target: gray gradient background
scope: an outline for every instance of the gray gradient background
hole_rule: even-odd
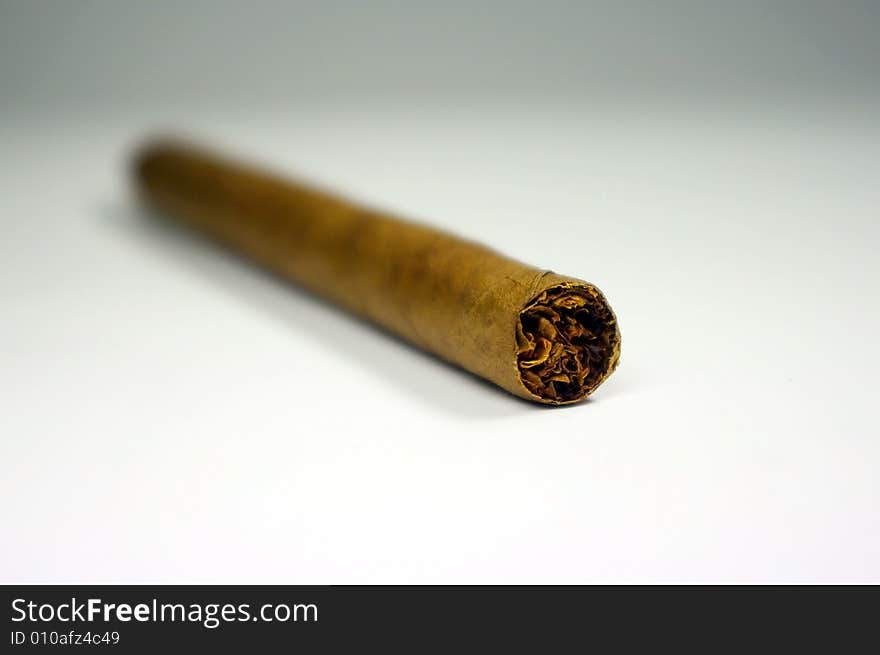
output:
[[[0,2],[0,210],[3,314],[0,323],[0,580],[8,582],[880,582],[880,450],[876,417],[880,194],[880,2],[446,3]],[[142,136],[160,128],[181,131],[336,187],[353,196],[468,234],[522,259],[598,283],[618,311],[624,338],[622,366],[589,403],[557,411],[534,408],[416,352],[138,210],[125,180],[126,155]]]

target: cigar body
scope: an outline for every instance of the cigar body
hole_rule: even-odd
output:
[[[571,403],[588,395],[613,371],[619,358],[620,338],[615,317],[600,291],[586,282],[517,262],[481,245],[353,203],[328,192],[231,161],[183,143],[166,141],[146,145],[135,158],[135,178],[142,196],[150,205],[233,247],[285,277],[421,347],[525,399],[552,404]]]

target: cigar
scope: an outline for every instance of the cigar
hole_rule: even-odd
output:
[[[420,347],[524,399],[554,405],[573,403],[587,397],[615,370],[619,360],[621,340],[616,317],[600,290],[588,282],[517,262],[477,243],[346,200],[319,188],[234,161],[183,142],[166,140],[149,142],[134,156],[135,183],[142,199],[161,213],[173,217],[240,251],[267,268]]]

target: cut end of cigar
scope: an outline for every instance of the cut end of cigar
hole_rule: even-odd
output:
[[[588,396],[611,374],[618,362],[620,351],[620,335],[615,315],[598,289],[587,284],[565,283],[545,290],[527,304],[520,314],[517,326],[517,363],[521,380],[526,389],[544,403],[560,405],[575,402]]]

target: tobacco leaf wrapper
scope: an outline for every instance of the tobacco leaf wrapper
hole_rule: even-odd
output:
[[[228,160],[178,141],[156,141],[142,149],[135,159],[135,177],[143,199],[163,213],[179,219],[240,251],[285,277],[404,338],[410,342],[527,400],[556,405],[579,401],[595,390],[615,369],[620,355],[620,334],[615,316],[600,290],[585,281],[522,264],[481,245],[353,203],[325,191]]]

